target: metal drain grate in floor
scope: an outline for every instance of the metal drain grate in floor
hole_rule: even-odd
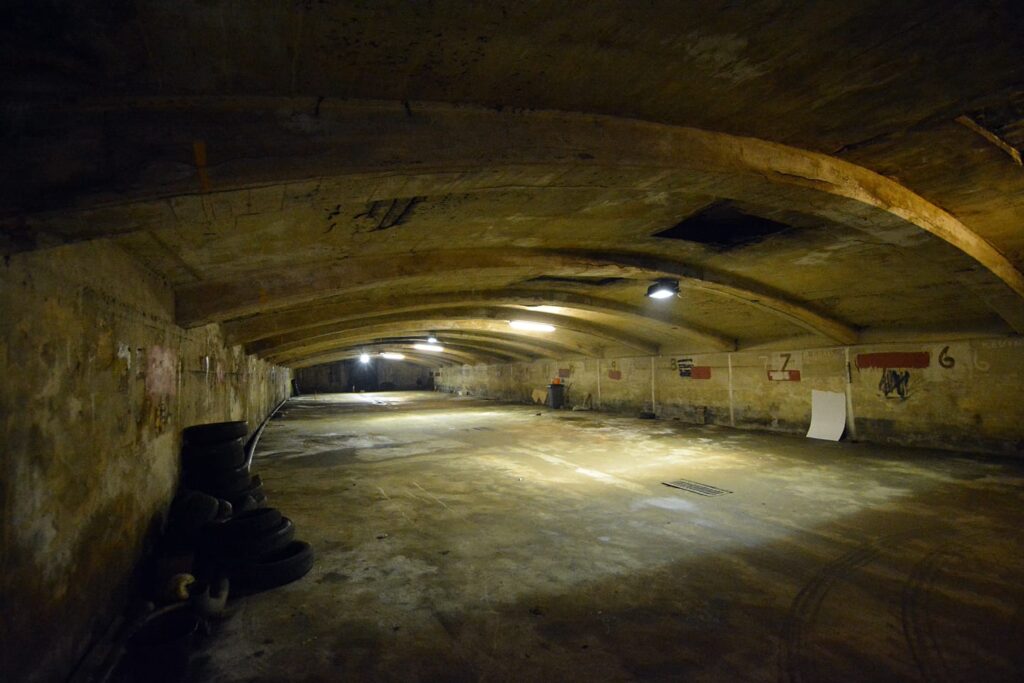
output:
[[[732,493],[731,491],[689,480],[681,479],[662,483],[667,486],[692,492],[706,496],[715,496]]]

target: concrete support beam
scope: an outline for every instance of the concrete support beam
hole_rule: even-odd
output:
[[[212,184],[225,192],[325,177],[344,178],[376,173],[378,183],[400,177],[405,195],[473,191],[482,170],[502,166],[504,178],[516,178],[519,170],[533,168],[541,187],[558,181],[594,185],[624,175],[645,178],[668,174],[691,187],[706,188],[712,196],[742,197],[772,186],[833,196],[898,217],[951,244],[988,269],[1019,296],[1024,296],[1024,275],[1007,257],[952,215],[893,180],[836,157],[753,138],[614,117],[556,112],[497,112],[492,110],[421,104],[414,119],[398,103],[346,102],[319,107],[315,132],[276,124],[283,101],[264,98],[103,99],[86,104],[80,113],[59,110],[51,115],[78,116],[86,126],[91,117],[122,120],[122,133],[112,144],[140,144],[152,136],[182,135],[178,148],[191,150],[193,125],[168,126],[175,119],[208,120],[209,125],[232,130],[231,140],[204,140],[213,167],[218,157],[244,159],[240,162],[222,161],[209,170]],[[27,215],[10,206],[0,233],[8,236],[7,251],[51,242],[118,235],[176,220],[167,198],[195,193],[194,178],[182,178],[173,154],[167,160],[149,159],[153,168],[167,168],[113,201],[109,195],[78,197],[79,210]],[[429,172],[434,181],[409,183],[411,176]],[[69,158],[64,163],[96,163],[92,160]],[[177,149],[171,141],[165,141],[164,153]]]
[[[498,322],[507,326],[507,333],[511,336],[538,336],[542,333],[524,333],[507,325],[507,321],[520,319],[553,325],[557,329],[552,335],[568,332],[601,340],[605,342],[630,348],[645,354],[658,353],[658,345],[635,335],[610,327],[594,324],[571,316],[550,314],[509,308],[491,307],[487,308],[463,308],[433,309],[427,319],[470,322],[477,321]],[[413,312],[364,318],[353,321],[341,331],[277,344],[276,340],[265,340],[251,344],[248,351],[270,358],[285,359],[314,348],[323,348],[362,330],[390,325],[404,326],[416,330],[431,329],[431,325],[424,323],[424,314]]]
[[[843,343],[849,343],[856,339],[856,330],[781,294],[735,278],[684,264],[650,259],[641,255],[521,249],[462,249],[364,258],[351,258],[337,264],[285,269],[273,272],[255,273],[245,281],[203,283],[180,290],[176,299],[178,322],[187,327],[303,305],[325,296],[339,296],[344,292],[359,293],[378,288],[393,292],[415,277],[431,277],[452,282],[489,282],[499,278],[517,277],[523,279],[544,275],[610,277],[649,279],[668,276],[678,278],[683,284],[723,295],[778,315],[801,327]],[[727,345],[729,341],[720,337],[713,343]],[[695,330],[706,337],[711,333]]]
[[[662,328],[698,342],[709,350],[734,350],[736,341],[702,327],[673,318],[667,312],[647,309],[615,301],[571,292],[503,289],[492,291],[469,291],[376,300],[354,303],[344,299],[260,315],[222,324],[222,328],[234,343],[246,343],[272,338],[281,344],[343,330],[352,322],[371,313],[386,311],[393,313],[420,312],[429,314],[433,308],[476,307],[487,305],[558,306],[571,315],[578,310],[611,315],[640,324]]]

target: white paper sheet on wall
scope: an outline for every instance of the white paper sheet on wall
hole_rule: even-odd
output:
[[[810,427],[807,434],[808,438],[838,441],[841,437],[846,425],[846,399],[845,394],[841,393],[812,390],[812,414]]]

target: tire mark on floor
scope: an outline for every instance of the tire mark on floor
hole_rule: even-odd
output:
[[[871,563],[889,546],[905,539],[918,536],[917,532],[912,531],[882,537],[845,553],[822,567],[801,589],[794,598],[785,622],[779,660],[780,668],[780,680],[792,683],[802,683],[809,680],[822,680],[817,676],[813,663],[808,661],[805,655],[807,634],[817,619],[823,601],[834,586],[852,575],[854,571]]]
[[[937,577],[948,560],[959,555],[956,549],[948,544],[926,554],[912,569],[904,586],[901,603],[901,617],[903,632],[913,658],[925,683],[940,683],[953,679],[934,632],[934,627],[930,614],[930,596]]]

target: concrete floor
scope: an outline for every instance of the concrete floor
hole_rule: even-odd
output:
[[[505,405],[428,393],[388,393],[294,398],[266,428],[255,462],[272,504],[284,511],[319,554],[313,573],[291,586],[233,601],[230,615],[201,655],[196,681],[476,680],[711,680],[715,681],[1024,680],[1024,544],[1020,520],[1024,505],[1024,468],[1007,462],[981,461],[944,453],[857,444],[836,444],[712,427]],[[705,497],[661,485],[662,480],[688,478],[730,490],[729,496]]]

